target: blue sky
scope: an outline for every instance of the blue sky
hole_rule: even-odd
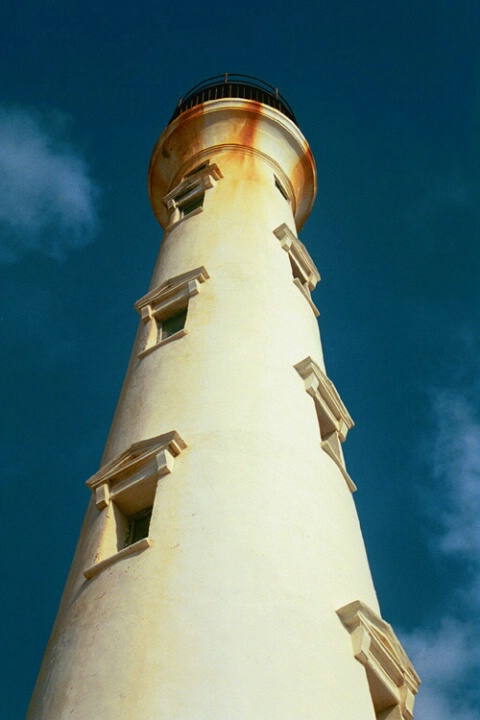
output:
[[[384,618],[394,625],[424,682],[416,704],[418,720],[472,720],[479,715],[480,535],[479,291],[480,233],[479,123],[480,116],[479,6],[476,0],[307,1],[222,4],[163,3],[146,0],[130,3],[26,0],[3,7],[0,28],[0,267],[2,491],[3,523],[2,581],[3,692],[0,701],[0,716],[12,720],[24,717],[67,574],[88,499],[85,481],[97,469],[119,393],[138,320],[132,303],[146,291],[161,237],[147,197],[146,175],[151,152],[180,95],[202,79],[228,71],[255,75],[280,88],[294,109],[318,164],[319,194],[302,236],[323,277],[316,294],[328,371],[357,425],[344,445],[349,472],[359,489],[355,497]]]

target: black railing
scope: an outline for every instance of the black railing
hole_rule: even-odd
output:
[[[250,76],[225,73],[224,75],[212,77],[196,85],[183,97],[179,99],[177,106],[171,118],[170,122],[187,110],[210,100],[230,98],[239,98],[259,102],[277,109],[297,124],[293,110],[277,89],[258,79]]]

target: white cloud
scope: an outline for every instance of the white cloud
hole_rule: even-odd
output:
[[[480,423],[475,420],[472,404],[464,395],[451,391],[440,391],[434,398],[434,408],[438,428],[433,467],[434,475],[442,484],[442,489],[448,494],[448,505],[443,510],[441,517],[444,531],[440,541],[441,548],[445,553],[471,556],[473,562],[480,563]]]
[[[35,251],[57,259],[62,259],[72,249],[86,244],[92,240],[97,230],[98,221],[95,204],[99,192],[90,177],[86,161],[65,140],[65,121],[58,115],[43,115],[20,109],[0,109],[0,240],[0,262],[12,263],[18,261],[28,252]]]
[[[461,390],[439,390],[432,395],[435,431],[431,469],[435,484],[436,507],[432,508],[439,521],[439,529],[432,546],[437,553],[454,557],[463,564],[465,581],[462,586],[452,586],[450,600],[452,607],[450,614],[437,620],[436,625],[427,629],[419,628],[410,633],[402,633],[402,639],[423,682],[415,706],[415,716],[421,720],[477,720],[480,704],[478,681],[480,670],[480,612],[478,591],[480,587],[480,421],[475,418],[475,388],[465,388]]]
[[[436,629],[420,630],[402,635],[402,639],[414,664],[422,679],[422,683],[415,705],[415,716],[421,720],[475,720],[478,716],[478,689],[471,682],[479,668],[478,645],[478,617],[466,622],[453,617],[442,618]]]

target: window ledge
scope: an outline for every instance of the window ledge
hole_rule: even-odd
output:
[[[138,357],[141,358],[145,357],[158,348],[178,339],[183,337],[188,334],[188,330],[182,329],[177,332],[162,340],[156,344],[152,346],[147,348],[139,353],[138,352]]]
[[[147,538],[143,538],[136,542],[124,548],[118,552],[91,566],[82,572],[87,580],[93,577],[103,570],[103,569],[112,565],[123,558],[127,556],[144,550],[152,546],[152,541],[148,536]]]
[[[171,230],[179,225],[186,220],[198,215],[204,211],[204,207],[199,207],[191,212],[178,218],[179,219],[172,220],[166,229],[166,232],[170,232]]]
[[[357,487],[349,475],[341,460],[334,451],[328,441],[321,441],[321,447],[333,461],[334,461],[341,472],[346,482],[348,487],[352,493],[356,491]]]
[[[312,300],[309,292],[298,278],[294,278],[293,281],[305,298],[310,306],[316,317],[320,317],[320,313],[318,309],[315,305]]]

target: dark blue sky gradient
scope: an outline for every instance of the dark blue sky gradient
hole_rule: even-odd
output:
[[[146,292],[161,238],[147,195],[146,176],[152,147],[168,121],[179,96],[202,79],[227,71],[258,76],[278,87],[291,104],[317,161],[320,193],[301,237],[323,276],[316,297],[328,371],[356,423],[344,447],[350,474],[359,488],[355,497],[384,618],[407,637],[442,632],[442,624],[453,617],[461,628],[472,621],[472,604],[459,598],[478,586],[478,562],[467,553],[441,550],[452,489],[441,453],[446,441],[436,399],[445,392],[465,399],[478,427],[479,211],[480,4],[466,0],[305,1],[232,4],[142,1],[131,3],[26,0],[4,6],[0,26],[1,108],[26,112],[85,160],[97,189],[98,229],[91,243],[51,258],[39,246],[0,266],[1,340],[3,549],[2,556],[5,691],[0,699],[0,717],[11,720],[24,717],[73,554],[88,499],[85,480],[97,470],[122,383],[138,321],[132,303]],[[477,667],[477,656],[452,683],[441,708],[456,707],[458,720],[470,720],[480,708],[479,696],[466,689]],[[0,212],[0,242],[12,243],[12,232]],[[451,422],[454,447],[463,424]],[[420,720],[434,718],[433,705],[426,705]],[[58,231],[54,223],[47,230],[53,239]]]

